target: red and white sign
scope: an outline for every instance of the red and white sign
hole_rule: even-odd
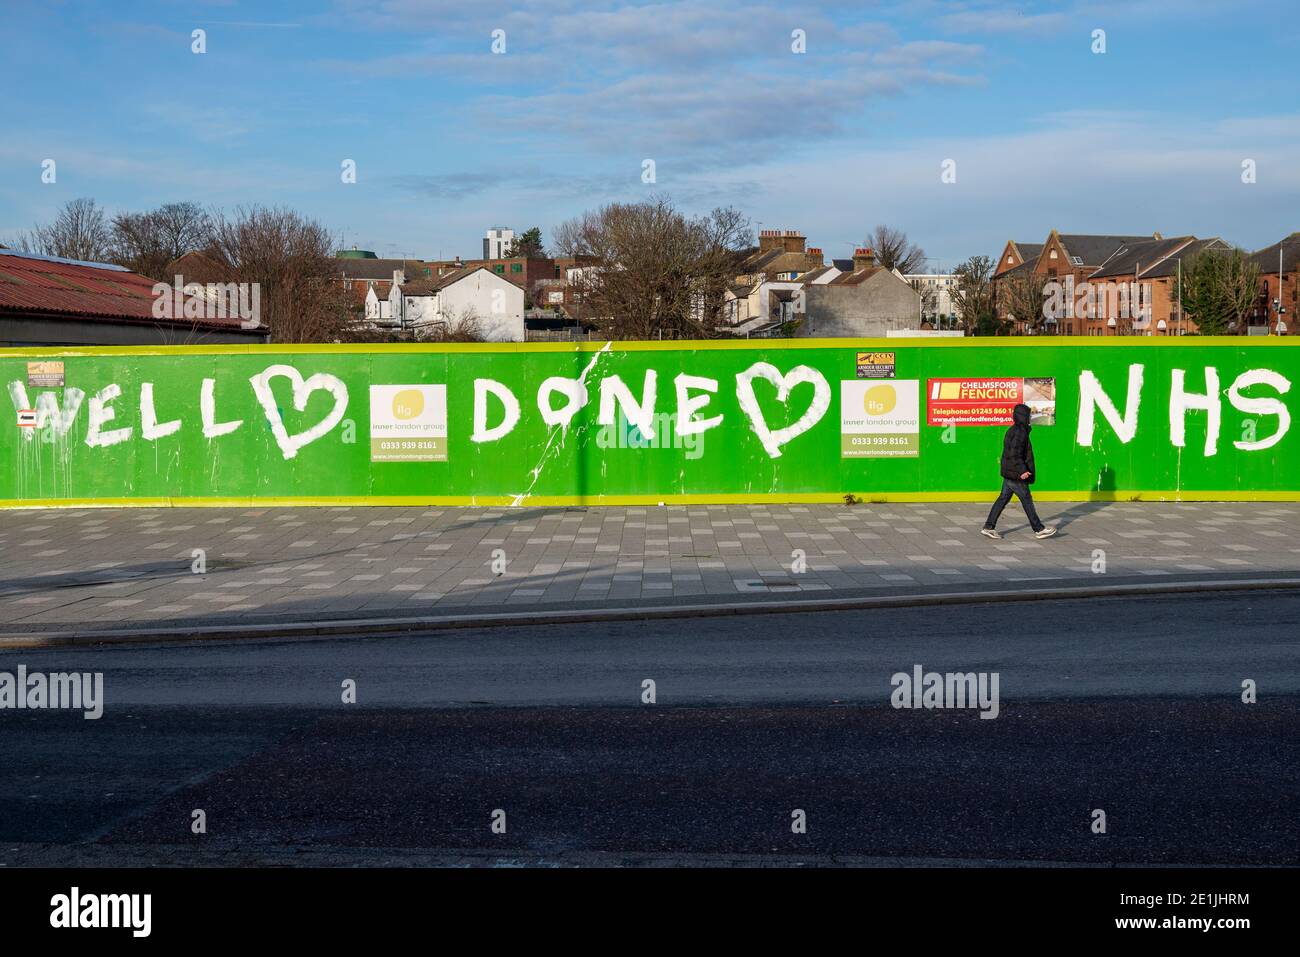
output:
[[[19,409],[17,412],[17,425],[20,427],[29,427],[34,428],[37,424],[37,412],[33,409]]]
[[[957,425],[1008,425],[1012,423],[1012,409],[1023,400],[1023,380],[1019,378],[1000,378],[996,379],[930,379],[928,383],[928,424],[932,426]]]
[[[1031,421],[1035,424],[1053,424],[1055,409],[1055,381],[1051,378],[976,378],[928,379],[927,425],[994,426],[1013,424],[1013,407],[1023,403],[1031,408]]]

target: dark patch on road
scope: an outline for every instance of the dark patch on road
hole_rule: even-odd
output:
[[[164,802],[170,793],[273,746],[296,725],[312,722],[316,716],[276,708],[251,714],[237,710],[133,708],[119,713],[109,709],[101,719],[86,721],[79,712],[0,711],[0,842],[69,842],[90,839]],[[188,810],[185,818],[155,840],[178,840],[188,831]]]
[[[1015,702],[995,720],[980,720],[976,712],[915,712],[855,707],[541,708],[320,713],[305,715],[268,750],[163,797],[140,816],[114,828],[103,841],[136,844],[185,841],[217,847],[294,846],[305,847],[444,848],[526,854],[585,852],[860,855],[1049,861],[1246,864],[1300,864],[1300,769],[1294,760],[1300,698],[1272,699],[1249,707],[1226,695],[1224,700],[1169,699]],[[209,834],[188,835],[191,809],[206,810]],[[1105,809],[1109,833],[1091,834],[1091,811]],[[491,812],[506,810],[508,833],[490,834]],[[791,810],[807,811],[807,834],[791,833]],[[231,733],[258,716],[242,712]]]

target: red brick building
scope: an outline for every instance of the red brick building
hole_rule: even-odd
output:
[[[1006,296],[998,285],[1013,276],[1032,275],[1046,287],[1053,282],[1059,283],[1063,289],[1078,288],[1108,263],[1117,253],[1136,244],[1162,240],[1159,232],[1149,236],[1122,236],[1079,234],[1061,234],[1054,228],[1040,248],[1026,243],[1009,242],[1001,254],[993,278],[995,308],[999,317],[1005,319],[1008,315]],[[1076,314],[1059,317],[1049,328],[1062,335],[1097,335],[1106,329],[1106,319],[1098,320]],[[1026,334],[1030,324],[1017,316],[1013,330],[1014,334]],[[1031,258],[1036,248],[1037,256]]]
[[[1266,327],[1274,334],[1278,332],[1279,318],[1283,324],[1281,332],[1288,333],[1299,329],[1296,317],[1300,309],[1300,232],[1294,232],[1282,240],[1253,254],[1250,258],[1261,270],[1261,294],[1255,310],[1248,320],[1250,327]],[[1279,304],[1283,312],[1278,312]]]
[[[435,264],[429,264],[419,260],[341,257],[335,259],[336,265],[335,281],[340,283],[351,304],[359,310],[363,310],[367,293],[371,285],[375,285],[377,295],[382,299],[386,298],[396,270],[402,270],[408,279],[432,278],[437,274],[434,268]]]

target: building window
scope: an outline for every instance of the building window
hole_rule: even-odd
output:
[[[493,268],[497,274],[504,274],[504,265],[495,265]]]
[[[516,264],[511,264],[511,273],[519,273],[523,271],[523,267],[522,264],[514,263]]]

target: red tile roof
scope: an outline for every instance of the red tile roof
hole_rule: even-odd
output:
[[[155,281],[115,266],[86,264],[35,256],[0,248],[0,315],[10,312],[39,313],[88,319],[146,322],[153,324],[180,324],[184,326],[227,329],[239,327],[239,319],[158,319],[153,316]]]

